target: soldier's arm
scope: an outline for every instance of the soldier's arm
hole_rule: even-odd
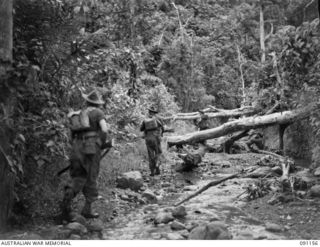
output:
[[[163,134],[165,130],[164,126],[164,122],[159,118],[157,120],[162,133]]]
[[[107,134],[109,130],[108,126],[105,119],[101,119],[99,122],[100,127],[103,132]]]

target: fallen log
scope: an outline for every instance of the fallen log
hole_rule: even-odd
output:
[[[204,112],[208,118],[216,118],[227,117],[227,118],[244,116],[251,115],[252,115],[258,112],[257,108],[252,107],[248,106],[240,108],[228,110],[219,109],[214,107],[203,109],[202,112]],[[192,120],[197,119],[201,117],[199,112],[192,112],[190,113],[179,113],[173,116],[163,118],[163,120]]]
[[[168,146],[181,145],[191,143],[191,144],[207,140],[208,139],[212,139],[229,134],[234,132],[246,130],[250,129],[254,129],[266,126],[277,124],[289,124],[298,120],[306,118],[313,112],[320,109],[318,102],[297,110],[280,112],[262,116],[249,117],[229,122],[215,128],[205,130],[191,133],[185,135],[179,136],[172,136],[168,137]]]
[[[234,144],[234,142],[244,137],[248,134],[249,130],[244,130],[246,131],[243,131],[234,135],[229,138],[223,143],[222,142],[223,150],[226,153],[230,153],[232,145]]]
[[[196,153],[191,153],[189,152],[181,154],[178,154],[178,156],[182,161],[183,159],[183,163],[177,165],[175,169],[177,173],[178,172],[185,172],[193,170],[196,167],[202,162],[202,159],[205,154],[209,149],[209,147],[208,146],[200,145],[199,150],[198,149]]]
[[[208,184],[204,186],[196,192],[192,194],[180,202],[174,205],[174,206],[178,206],[191,199],[195,197],[211,187],[219,184],[225,181],[230,179],[235,178],[240,174],[238,173],[237,173],[226,177],[219,180],[209,182]]]

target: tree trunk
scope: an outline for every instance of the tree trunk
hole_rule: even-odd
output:
[[[0,54],[0,76],[4,76],[6,72],[12,61],[12,27],[13,23],[12,16],[12,0],[0,0]]]
[[[252,115],[256,113],[257,113],[257,109],[256,109],[252,107],[245,107],[229,110],[218,109],[213,107],[209,108],[207,108],[203,110],[202,110],[208,117],[209,118],[215,118],[228,117],[226,118],[234,117],[238,117],[248,115]],[[171,117],[163,118],[164,120],[168,120],[172,119],[177,120],[192,120],[200,118],[200,113],[198,112],[193,112],[189,113],[179,113]],[[214,112],[209,112],[211,111],[216,111]]]
[[[268,126],[276,124],[289,124],[295,121],[308,117],[310,113],[320,108],[318,104],[314,103],[304,108],[292,111],[287,111],[263,116],[255,117],[250,117],[228,122],[220,126],[215,128],[197,132],[195,132],[181,136],[176,136],[168,137],[168,146],[179,145],[190,143],[195,143],[210,139],[216,138],[231,133],[244,130],[251,129],[259,128],[264,126]]]
[[[237,44],[238,59],[240,75],[241,82],[242,88],[242,99],[241,106],[244,106],[245,104],[246,97],[245,92],[245,84],[243,72],[242,66],[243,66],[242,58],[242,54],[241,54],[239,46]]]
[[[6,226],[7,220],[10,215],[11,210],[13,201],[13,195],[15,176],[11,171],[8,159],[6,155],[0,145],[0,199],[1,197],[0,206],[0,232],[2,232],[6,230]]]
[[[10,168],[10,163],[6,155],[5,151],[7,151],[4,147],[9,147],[9,143],[6,143],[5,139],[8,137],[8,133],[3,129],[6,129],[2,127],[2,131],[4,136],[0,139],[0,199],[1,197],[0,206],[0,232],[6,229],[6,223],[11,211],[13,199],[13,188],[15,179],[13,178],[15,177]],[[0,0],[0,83],[1,83],[0,88],[4,88],[2,86],[7,79],[7,72],[11,65],[12,59],[12,28],[13,24],[12,15],[12,0]],[[1,92],[5,96],[4,101],[8,96]],[[0,102],[5,104],[7,102]]]
[[[265,40],[264,20],[264,14],[263,12],[264,8],[263,4],[263,0],[260,0],[260,7],[259,5],[260,11],[260,39],[261,57],[261,63],[264,63],[266,58]]]
[[[282,153],[283,155],[284,151],[284,143],[283,138],[285,129],[290,125],[286,124],[282,124],[280,125],[279,126],[279,149]]]

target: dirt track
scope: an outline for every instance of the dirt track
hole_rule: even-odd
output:
[[[198,189],[210,181],[226,176],[239,171],[256,163],[264,155],[256,154],[239,154],[233,155],[209,153],[205,155],[203,162],[195,171],[187,173],[176,173],[172,171],[172,163],[162,164],[162,176],[150,179],[146,171],[143,172],[147,187],[157,195],[158,203],[143,205],[132,200],[137,194],[128,190],[106,188],[102,192],[103,198],[96,203],[95,208],[103,215],[96,221],[103,229],[101,235],[95,235],[87,236],[81,239],[151,239],[155,240],[164,239],[187,239],[191,229],[209,222],[223,222],[227,227],[233,239],[318,239],[320,232],[317,226],[320,216],[317,211],[320,201],[316,199],[298,199],[285,203],[279,203],[275,205],[270,205],[266,202],[270,199],[270,195],[253,201],[248,202],[245,198],[237,196],[243,193],[247,185],[256,180],[251,178],[236,178],[210,188],[198,196],[183,204],[187,212],[187,216],[178,221],[186,227],[181,230],[172,230],[170,224],[154,224],[154,219],[159,212],[169,212],[173,210],[173,205]],[[21,235],[21,231],[7,234],[1,238],[20,239],[31,234],[38,234],[45,239],[49,236],[41,235],[39,230],[35,230]],[[267,230],[266,225],[272,223],[276,224],[276,229]],[[80,196],[79,201],[83,200]]]

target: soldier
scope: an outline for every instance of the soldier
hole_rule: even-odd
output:
[[[86,102],[86,108],[82,110],[68,114],[71,123],[70,126],[72,134],[72,151],[70,161],[70,170],[71,182],[65,187],[63,200],[61,206],[62,212],[62,216],[65,220],[70,218],[72,200],[81,190],[85,197],[85,203],[81,213],[86,218],[98,218],[100,214],[92,212],[91,205],[98,197],[97,184],[97,180],[99,172],[99,166],[101,151],[104,147],[108,130],[107,124],[105,119],[105,115],[101,109],[99,109],[104,103],[97,91],[93,91],[87,95],[82,95]]]
[[[199,132],[200,131],[204,130],[209,129],[209,119],[207,115],[201,110],[199,110],[200,115],[200,119],[199,121],[195,123],[198,128]],[[204,141],[198,142],[203,145],[207,145],[207,143],[205,139]]]
[[[197,124],[198,127],[200,131],[204,130],[209,129],[209,119],[208,117],[203,111],[199,110],[200,116],[200,120]]]
[[[164,127],[163,122],[155,115],[159,112],[153,107],[149,108],[148,109],[148,118],[143,121],[141,125],[140,130],[144,132],[144,136],[148,152],[149,160],[150,176],[158,175],[160,174],[159,163],[159,157],[162,153],[161,144],[161,138],[163,134],[164,130]]]

